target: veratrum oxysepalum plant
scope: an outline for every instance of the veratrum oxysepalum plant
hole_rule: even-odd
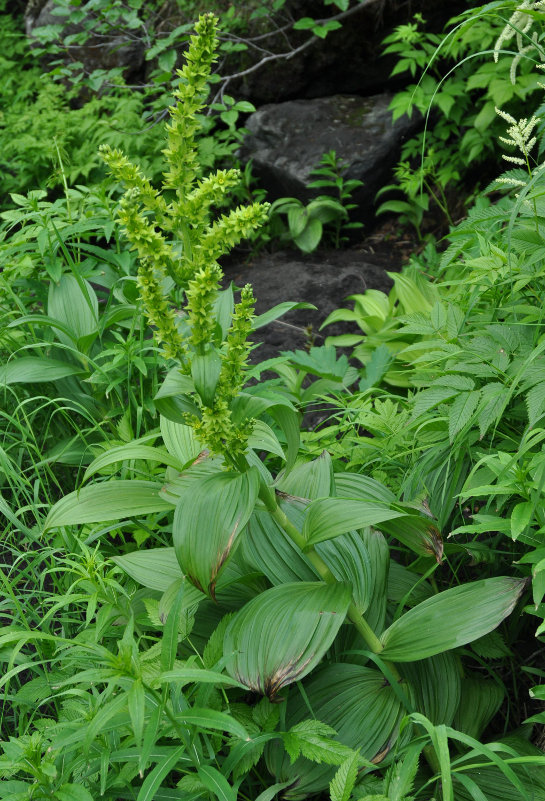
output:
[[[475,696],[466,691],[456,648],[490,633],[514,608],[525,581],[505,576],[464,584],[441,592],[392,560],[385,535],[393,537],[431,565],[441,560],[443,542],[432,521],[417,504],[399,502],[387,487],[361,474],[335,473],[328,453],[312,461],[298,461],[299,427],[296,411],[283,395],[245,383],[250,331],[296,305],[285,303],[256,319],[251,286],[243,287],[235,304],[232,287],[221,291],[218,258],[266,220],[267,206],[254,203],[213,219],[213,211],[239,179],[234,169],[200,178],[195,140],[216,44],[216,21],[212,15],[201,16],[181,71],[165,149],[167,169],[160,192],[119,151],[101,150],[111,172],[126,185],[119,219],[140,261],[138,277],[143,305],[156,337],[173,364],[154,402],[161,415],[162,448],[137,441],[105,451],[87,468],[85,479],[102,472],[104,479],[63,498],[51,508],[44,528],[83,526],[86,537],[92,524],[125,519],[145,519],[148,530],[164,517],[171,521],[172,546],[135,551],[113,559],[158,602],[157,626],[165,624],[159,674],[152,677],[127,666],[122,687],[128,687],[126,706],[149,742],[178,741],[145,780],[155,790],[170,772],[181,772],[208,790],[220,775],[224,798],[235,798],[240,779],[264,754],[266,765],[287,798],[302,798],[325,789],[333,775],[332,765],[342,766],[332,782],[332,797],[348,799],[360,769],[375,770],[396,760],[407,760],[407,792],[423,750],[437,778],[442,775],[447,738],[454,719],[464,720]],[[288,699],[272,724],[252,718],[249,698]],[[229,742],[208,738],[202,763],[194,760],[195,725],[230,734]],[[111,464],[132,465],[138,459],[138,479],[111,479]],[[269,451],[284,468],[273,477],[260,454]],[[477,728],[482,731],[498,704],[484,704]],[[203,644],[198,660],[180,664],[177,659]],[[479,680],[478,695],[489,698],[489,681]],[[190,681],[203,686],[188,697],[182,688]],[[460,741],[470,748],[479,744],[465,733]],[[168,466],[157,482],[157,463]],[[399,728],[407,714],[415,724]],[[148,769],[148,757],[140,759],[140,771]],[[123,706],[123,696],[117,696],[116,714]],[[222,689],[211,695],[205,683]],[[442,727],[440,743],[434,727]]]

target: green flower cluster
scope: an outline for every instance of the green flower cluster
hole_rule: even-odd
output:
[[[217,39],[216,34],[217,19],[211,14],[204,14],[198,21],[187,52],[185,67],[177,72],[180,81],[175,93],[177,104],[169,109],[171,121],[167,129],[167,145],[164,151],[168,166],[161,191],[156,190],[140,171],[119,151],[102,146],[101,153],[112,174],[127,187],[120,205],[119,218],[131,244],[139,256],[138,282],[145,312],[167,357],[177,361],[183,373],[194,376],[195,400],[200,416],[191,417],[190,421],[202,442],[211,450],[235,461],[244,453],[252,426],[247,420],[237,426],[232,422],[231,404],[244,383],[244,371],[251,346],[247,339],[251,329],[255,303],[251,286],[242,289],[239,303],[234,306],[230,328],[222,341],[218,342],[215,302],[223,274],[217,260],[266,221],[269,205],[257,203],[235,209],[212,221],[212,211],[241,178],[238,170],[219,170],[214,174],[200,179],[196,139],[199,129],[199,113],[204,106],[211,67],[216,58]],[[180,310],[182,293],[186,308]]]

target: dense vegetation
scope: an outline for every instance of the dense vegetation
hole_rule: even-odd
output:
[[[203,799],[266,801],[315,797],[341,801],[492,801],[545,799],[543,652],[545,577],[545,243],[545,132],[539,109],[545,60],[545,2],[492,2],[452,20],[447,38],[426,32],[422,17],[398,27],[384,44],[399,60],[394,72],[419,81],[396,94],[392,112],[429,113],[425,131],[405,145],[395,182],[381,196],[382,207],[424,240],[387,294],[372,289],[352,297],[353,309],[336,309],[323,325],[344,320],[354,329],[325,343],[250,366],[252,332],[295,307],[297,298],[256,317],[253,289],[222,284],[221,259],[248,237],[256,250],[282,239],[308,252],[327,241],[340,248],[355,231],[351,184],[334,152],[325,154],[315,176],[325,194],[307,206],[287,197],[271,206],[236,164],[239,118],[251,105],[221,93],[211,97],[218,55],[243,47],[251,20],[280,27],[285,3],[253,4],[243,19],[221,4],[196,19],[199,3],[178,3],[186,17],[168,33],[155,36],[153,3],[131,2],[123,23],[145,32],[150,84],[128,93],[123,73],[91,74],[61,61],[45,75],[37,59],[81,42],[58,29],[41,31],[43,52],[31,51],[5,2],[1,136],[5,177],[0,248],[0,517],[1,798],[63,801]],[[121,5],[113,0],[81,3],[62,0],[59,12],[81,8],[82,41],[117,24]],[[356,3],[325,0],[319,18],[294,21],[295,30],[324,38]],[[305,410],[326,408],[329,420],[314,431],[301,426]],[[451,229],[441,243],[426,234],[430,211]],[[453,224],[453,198],[470,194],[464,219]],[[175,96],[166,121],[162,112],[168,92]],[[143,125],[141,138],[122,133]],[[106,27],[88,31],[90,18]]]

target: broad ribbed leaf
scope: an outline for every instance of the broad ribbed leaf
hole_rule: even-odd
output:
[[[126,461],[140,460],[164,464],[179,469],[180,465],[178,460],[163,449],[161,449],[138,442],[134,442],[111,448],[98,456],[89,466],[84,474],[83,481],[87,481],[91,476],[109,466],[115,464]]]
[[[96,294],[89,282],[77,278],[73,275],[65,274],[61,278],[58,284],[51,282],[49,287],[48,308],[48,315],[52,318],[60,321],[71,332],[71,336],[67,336],[62,330],[57,330],[57,336],[62,343],[68,346],[72,346],[80,341],[85,341],[93,335],[98,335],[98,302]]]
[[[199,455],[203,449],[190,426],[175,422],[161,415],[160,422],[161,434],[165,445],[169,453],[179,461],[180,465],[184,467],[194,461]]]
[[[461,701],[454,720],[453,727],[479,740],[486,727],[498,710],[505,696],[505,692],[502,686],[492,679],[466,677],[461,680]]]
[[[251,433],[248,439],[248,446],[257,451],[266,451],[274,454],[285,460],[285,454],[274,432],[268,424],[261,420],[255,420]]]
[[[159,495],[162,485],[141,480],[113,480],[104,483],[88,486],[71,493],[60,500],[52,507],[45,522],[44,530],[61,526],[111,521],[153,513],[170,511],[174,507]]]
[[[245,605],[235,616],[227,628],[224,640],[224,653],[227,660],[227,669],[230,674],[256,692],[274,697],[281,688],[307,675],[319,662],[332,643],[344,619],[350,603],[350,590],[345,584],[327,584],[320,582],[299,582],[275,587],[266,591]]]
[[[192,358],[191,363],[191,372],[195,387],[205,406],[212,406],[221,370],[221,359],[219,353],[211,346],[204,355],[195,354]]]
[[[445,652],[424,660],[403,664],[401,671],[403,676],[409,683],[413,690],[415,701],[415,707],[435,725],[443,724],[451,725],[459,705],[461,696],[461,678],[459,662],[455,655],[450,652]]]
[[[386,533],[396,538],[418,555],[428,557],[433,557],[439,564],[442,560],[444,547],[441,534],[434,521],[413,509],[405,507],[406,514],[397,519],[385,522],[381,527]]]
[[[317,459],[298,465],[286,476],[280,476],[277,482],[278,489],[290,495],[306,499],[314,500],[331,496],[334,485],[331,456],[325,450]]]
[[[321,541],[328,540],[354,529],[362,528],[403,516],[402,512],[394,511],[384,504],[377,502],[371,502],[340,498],[325,498],[314,502],[309,506],[304,519],[303,534],[309,547]]]
[[[445,591],[419,604],[404,614],[385,631],[381,638],[384,648],[381,654],[382,658],[392,661],[405,662],[420,660],[463,645],[483,636],[497,627],[502,620],[510,614],[525,586],[527,580],[505,577],[496,577],[459,586]]]
[[[256,569],[263,573],[273,585],[284,584],[297,581],[316,581],[319,577],[305,555],[298,549],[274,520],[268,512],[255,510],[248,523],[246,531],[242,540],[241,549],[244,559]]]
[[[0,368],[0,385],[7,385],[19,383],[40,383],[59,380],[74,375],[81,374],[85,372],[81,367],[56,359],[49,358],[45,357],[24,357],[11,360]]]
[[[397,604],[403,602],[404,606],[412,607],[433,595],[433,591],[431,585],[426,581],[422,581],[420,575],[409,570],[393,560],[391,560],[388,576],[388,585],[387,598]]]
[[[330,726],[337,732],[336,739],[345,745],[359,751],[362,757],[379,763],[384,759],[396,740],[399,723],[405,713],[398,697],[379,671],[370,668],[348,663],[337,663],[322,667],[304,684],[305,698],[292,690],[289,699],[286,726],[290,727],[309,717],[309,705],[316,719]],[[266,750],[265,754],[268,768],[277,781],[291,780],[293,787],[284,796],[291,799],[304,799],[327,788],[335,773],[333,768],[323,765],[314,765],[301,758],[291,765],[282,748],[273,743]]]
[[[259,488],[259,473],[254,467],[242,474],[225,472],[217,473],[198,482],[182,493],[176,507],[173,524],[173,537],[176,556],[183,571],[197,588],[213,597],[218,576],[235,549],[240,535],[252,513],[256,502]]]
[[[386,588],[389,565],[389,548],[381,532],[365,529],[360,532],[349,532],[329,541],[318,544],[316,549],[336,578],[349,584],[352,588],[352,598],[359,612],[365,615],[367,621],[375,632],[383,630],[386,610]]]
[[[184,578],[177,560],[173,548],[161,547],[112,557],[112,560],[137,582],[150,589],[166,592],[175,580]],[[198,597],[202,597],[201,592]]]
[[[397,498],[389,489],[379,482],[372,478],[361,474],[351,473],[337,473],[334,475],[336,488],[336,495],[345,498],[351,498],[359,500],[374,501],[379,501],[386,504],[395,502]]]

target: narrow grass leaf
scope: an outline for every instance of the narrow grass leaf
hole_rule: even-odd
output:
[[[176,716],[178,722],[187,724],[188,725],[227,732],[237,737],[242,740],[249,740],[250,738],[246,729],[232,716],[226,713],[206,708],[191,708],[193,709],[180,711]]]
[[[205,765],[198,769],[198,776],[206,788],[220,801],[236,801],[237,797],[237,793],[224,776],[214,767]]]
[[[137,797],[137,801],[153,801],[157,798],[156,793],[165,777],[173,770],[183,755],[186,747],[182,746],[160,761],[156,766],[146,777],[141,787]]]
[[[137,744],[141,745],[143,736],[145,712],[145,695],[141,678],[136,678],[128,693],[128,708],[132,726]]]
[[[179,688],[193,683],[198,684],[202,683],[206,684],[232,686],[246,689],[245,685],[227,675],[211,670],[196,668],[187,668],[183,667],[173,669],[160,674],[157,680],[161,683],[170,682],[175,682]]]

